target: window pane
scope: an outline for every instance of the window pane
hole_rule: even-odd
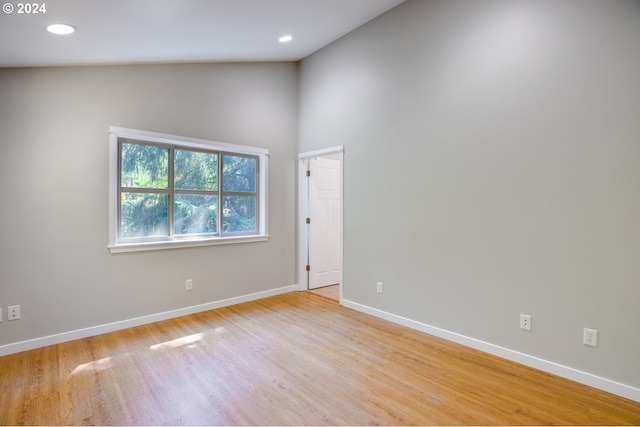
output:
[[[168,181],[169,169],[168,165],[169,153],[169,148],[148,145],[129,143],[123,143],[121,147],[121,187],[125,188],[128,187],[164,189],[168,187]]]
[[[222,227],[224,232],[245,232],[256,231],[256,197],[250,196],[223,196],[223,223]]]
[[[164,194],[130,193],[122,193],[121,198],[121,237],[126,238],[141,237],[164,236],[168,236],[168,195]]]
[[[252,192],[256,192],[256,170],[257,158],[230,155],[223,155],[223,191]]]
[[[174,162],[175,166],[175,188],[180,189],[217,191],[218,174],[218,155],[214,153],[207,153],[180,149],[176,149]]]
[[[217,217],[218,213],[217,206],[217,196],[197,195],[176,195],[174,209],[175,234],[217,233]]]

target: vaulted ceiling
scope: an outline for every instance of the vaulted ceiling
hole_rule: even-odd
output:
[[[40,2],[20,5],[17,0],[4,0],[3,11],[0,15],[0,67],[196,62],[247,61],[298,61],[404,1],[400,0],[44,0]],[[78,30],[72,35],[54,35],[47,32],[45,27],[55,23],[65,23],[73,26]],[[277,40],[284,35],[291,35],[294,39],[284,44]]]

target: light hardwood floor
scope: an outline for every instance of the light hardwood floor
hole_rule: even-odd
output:
[[[339,284],[334,284],[336,285],[331,285],[314,289],[309,291],[309,292],[329,298],[335,301],[339,301]]]
[[[410,424],[469,425],[599,425],[640,424],[640,404],[341,307],[332,300],[306,292],[297,292],[8,356],[0,358],[0,424],[59,425],[83,424],[118,425],[196,424],[201,425],[406,425]]]

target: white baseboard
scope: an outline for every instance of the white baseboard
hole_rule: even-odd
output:
[[[441,338],[500,357],[568,379],[632,400],[640,403],[640,389],[569,367],[486,342],[449,331],[374,308],[347,300],[343,300],[342,304],[346,307],[414,329]]]
[[[268,297],[298,290],[298,285],[291,285],[283,287],[236,297],[178,309],[130,319],[52,335],[23,341],[0,346],[0,356],[11,354],[70,341],[151,323],[183,316]]]

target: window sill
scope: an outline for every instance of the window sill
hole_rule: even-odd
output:
[[[270,235],[253,235],[251,236],[221,237],[202,239],[180,240],[152,242],[145,242],[127,243],[113,244],[108,246],[110,253],[120,253],[146,251],[172,249],[194,247],[209,246],[229,244],[248,243],[268,241]]]

